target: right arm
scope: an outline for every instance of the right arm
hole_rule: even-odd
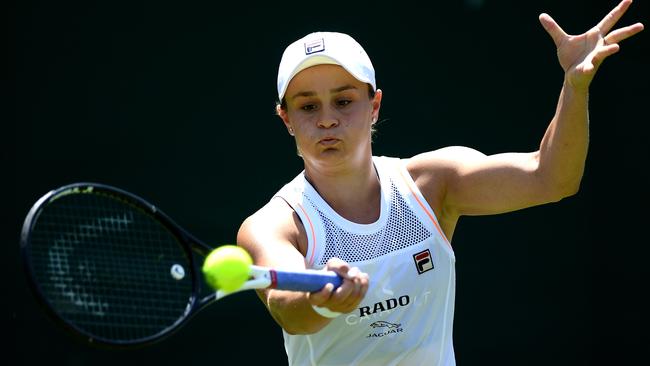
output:
[[[336,312],[347,313],[357,308],[368,288],[368,278],[366,274],[352,270],[346,262],[334,258],[328,262],[326,269],[335,271],[344,278],[343,284],[335,291],[330,283],[320,291],[311,293],[268,289],[257,290],[258,295],[278,324],[289,334],[309,334],[317,332],[330,323],[332,319],[321,316],[313,310],[312,305],[324,307]],[[301,221],[288,204],[280,199],[274,199],[243,222],[238,232],[237,243],[250,253],[256,265],[285,270],[306,270],[304,254],[307,243],[307,237]]]

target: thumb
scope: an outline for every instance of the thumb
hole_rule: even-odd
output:
[[[560,47],[559,46],[563,40],[568,35],[564,31],[551,16],[545,13],[539,14],[539,20],[541,24],[546,31],[551,37],[556,47]]]

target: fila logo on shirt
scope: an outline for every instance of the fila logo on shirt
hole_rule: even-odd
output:
[[[306,42],[304,45],[305,49],[305,55],[309,55],[314,53],[321,52],[325,50],[324,39],[322,38],[310,42]]]
[[[429,249],[425,249],[425,250],[415,254],[413,256],[415,264],[418,274],[422,274],[434,268],[432,257]]]

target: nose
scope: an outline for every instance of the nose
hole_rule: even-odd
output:
[[[328,129],[331,128],[338,126],[339,122],[338,118],[335,114],[335,112],[328,109],[326,110],[324,109],[319,119],[318,125],[320,128],[324,128]]]

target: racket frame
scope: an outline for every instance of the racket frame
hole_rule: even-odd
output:
[[[37,200],[31,208],[26,217],[23,224],[20,243],[22,263],[26,272],[29,285],[39,304],[45,310],[49,317],[79,338],[89,344],[114,348],[131,348],[153,344],[171,335],[176,331],[203,307],[216,300],[216,293],[200,298],[203,283],[199,275],[199,269],[195,252],[204,257],[213,249],[189,233],[158,208],[135,194],[106,184],[87,182],[80,182],[66,185],[50,191]],[[189,260],[189,272],[192,283],[192,293],[188,300],[188,305],[182,316],[169,326],[157,333],[140,339],[123,341],[107,339],[93,335],[68,322],[59,315],[45,295],[36,280],[30,257],[31,232],[38,220],[43,209],[56,200],[70,194],[107,194],[120,200],[152,217],[164,226],[177,240]]]

